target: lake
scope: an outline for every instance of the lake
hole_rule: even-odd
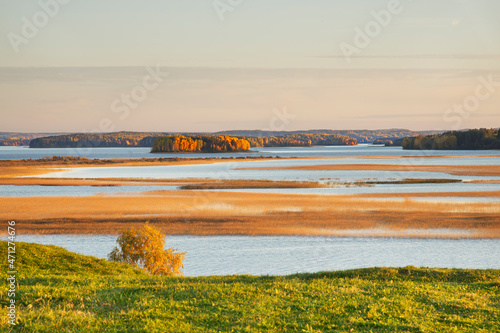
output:
[[[91,159],[136,158],[171,158],[175,157],[184,158],[209,158],[232,157],[278,156],[285,157],[319,157],[324,156],[329,157],[344,156],[348,157],[365,156],[426,156],[449,155],[464,156],[473,154],[476,155],[495,155],[500,157],[500,151],[496,150],[472,151],[440,151],[432,150],[428,151],[404,150],[400,147],[386,147],[379,145],[362,144],[355,146],[326,146],[304,147],[280,147],[252,148],[249,152],[233,153],[170,153],[154,154],[150,153],[151,148],[37,148],[0,146],[0,159],[37,159],[49,156],[77,156],[86,157]]]
[[[183,272],[187,276],[226,275],[230,274],[281,275],[302,272],[312,272],[349,269],[378,266],[391,267],[414,266],[460,268],[500,268],[500,240],[470,239],[451,240],[443,239],[359,238],[318,237],[302,237],[288,236],[284,237],[240,236],[168,236],[166,243],[168,247],[172,247],[186,253],[185,265]],[[77,253],[105,258],[115,245],[117,236],[105,235],[27,235],[16,237],[16,241],[58,245]]]
[[[295,159],[251,161],[234,161],[192,165],[138,166],[98,167],[84,167],[47,174],[40,177],[73,178],[151,178],[176,179],[199,178],[224,179],[242,179],[289,180],[346,183],[370,181],[389,181],[409,178],[430,179],[428,178],[462,180],[462,183],[417,184],[382,184],[363,186],[340,185],[332,188],[288,189],[257,189],[236,191],[313,194],[349,194],[372,193],[409,193],[494,191],[500,188],[500,184],[474,183],[470,181],[500,181],[499,176],[460,176],[439,172],[409,171],[353,170],[252,170],[243,168],[256,168],[302,166],[333,164],[339,165],[350,164],[427,165],[500,165],[500,151],[481,151],[467,152],[471,154],[489,156],[491,157],[461,157],[462,151],[424,151],[405,151],[397,147],[366,146],[342,146],[280,149],[264,148],[268,155],[287,153],[300,157]],[[426,156],[430,154],[438,157],[438,153],[453,156],[448,158],[412,158],[412,156]],[[327,159],[308,159],[304,157],[313,157],[316,153],[339,158]],[[390,155],[401,158],[385,158]],[[182,156],[194,156],[189,153]],[[151,190],[159,189],[152,186]],[[3,189],[3,193],[9,192]]]
[[[397,180],[407,178],[436,178],[461,179],[463,183],[427,184],[380,184],[372,186],[349,186],[341,185],[332,188],[292,189],[252,189],[240,191],[316,194],[405,193],[499,191],[500,185],[468,182],[475,180],[499,180],[499,177],[460,176],[431,172],[331,170],[239,170],[244,167],[258,167],[325,164],[365,164],[460,165],[500,165],[500,151],[404,151],[399,147],[385,147],[369,145],[345,147],[275,148],[261,148],[252,152],[232,154],[149,154],[149,148],[101,148],[83,152],[72,149],[31,149],[20,147],[0,147],[0,159],[23,159],[57,155],[62,156],[84,156],[90,158],[128,158],[179,157],[183,158],[202,157],[265,156],[299,157],[298,159],[243,162],[228,162],[193,165],[77,168],[45,175],[49,177],[94,178],[192,178],[301,180],[345,182],[380,180]],[[433,267],[478,268],[500,268],[500,240],[474,239],[450,239],[370,238],[360,232],[359,238],[339,237],[317,237],[173,236],[167,236],[167,245],[187,252],[184,272],[186,276],[241,274],[287,274],[379,266],[397,267],[410,265]],[[0,196],[74,196],[139,194],[150,190],[177,190],[178,186],[149,185],[104,187],[82,186],[66,186],[0,185]],[[58,245],[78,253],[104,258],[114,247],[117,236],[101,235],[21,235],[15,240]],[[499,202],[498,197],[441,197],[434,198],[422,198],[417,200],[479,202]],[[444,229],[440,230],[429,230],[437,234],[444,233],[451,236],[455,233],[462,237],[469,231]],[[447,155],[452,158],[411,158],[415,156],[434,156]],[[318,156],[343,157],[338,159],[305,159]],[[459,158],[470,154],[492,156],[486,157]],[[383,156],[404,157],[397,159],[388,159]],[[369,158],[355,158],[365,155]]]
[[[96,148],[80,151],[71,148],[51,149],[31,149],[24,147],[0,147],[0,159],[15,158],[37,158],[54,155],[67,156],[85,156],[91,158],[105,158],[180,157],[226,157],[249,156],[280,156],[284,157],[295,156],[300,158],[289,160],[274,160],[209,163],[200,165],[143,166],[123,167],[83,167],[48,174],[41,177],[74,178],[160,178],[179,179],[192,178],[293,180],[327,182],[351,182],[400,180],[406,178],[434,178],[461,179],[464,183],[418,184],[381,184],[366,186],[338,186],[331,188],[293,189],[254,189],[237,191],[319,194],[397,193],[459,192],[494,191],[500,188],[500,184],[469,183],[476,180],[500,180],[500,177],[460,176],[437,172],[354,170],[241,170],[240,168],[318,165],[323,164],[356,164],[463,165],[500,165],[500,151],[405,151],[400,147],[386,147],[375,145],[359,145],[357,146],[332,146],[310,147],[263,148],[255,149],[248,153],[216,154],[149,154],[149,148]],[[104,194],[138,193],[153,190],[174,190],[178,187],[138,186],[108,188],[98,188],[85,186],[75,187],[56,187],[0,185],[0,196],[81,196]],[[449,158],[412,158],[412,156],[439,156],[441,155],[453,156]],[[314,156],[338,157],[333,159],[306,159]],[[462,158],[471,154],[489,156]],[[384,158],[387,155],[401,158]],[[490,198],[484,201],[496,201]]]

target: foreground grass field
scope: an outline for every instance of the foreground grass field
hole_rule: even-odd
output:
[[[219,276],[195,278],[159,278],[146,275],[127,266],[69,252],[59,247],[17,243],[16,250],[18,270],[17,300],[19,320],[17,326],[13,328],[7,323],[6,306],[8,301],[5,282],[0,291],[0,297],[3,310],[0,331],[41,332],[92,332],[115,331],[173,332],[278,332],[286,331],[313,332],[500,332],[500,270],[476,270],[400,268],[376,268],[284,276]],[[7,242],[0,242],[0,253],[6,258]],[[7,272],[6,260],[2,260],[2,271]]]

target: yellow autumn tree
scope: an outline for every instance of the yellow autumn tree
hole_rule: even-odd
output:
[[[165,242],[165,235],[155,228],[146,223],[144,227],[140,229],[131,228],[127,229],[123,229],[117,240],[117,245],[108,256],[109,261],[126,262],[153,275],[170,276],[182,276],[181,268],[184,268],[183,261],[185,254],[171,248],[164,250]]]

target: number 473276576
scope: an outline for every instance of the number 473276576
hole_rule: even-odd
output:
[[[8,235],[10,236],[6,237],[11,241],[14,242],[15,240],[15,228],[13,226],[15,225],[15,221],[9,221],[8,224],[9,224],[8,229]]]

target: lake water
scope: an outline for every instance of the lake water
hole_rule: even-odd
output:
[[[408,265],[434,267],[479,268],[500,268],[500,240],[463,239],[455,240],[438,239],[370,238],[360,232],[360,238],[313,237],[173,236],[167,237],[167,245],[187,252],[184,271],[186,276],[241,274],[286,274],[380,266],[399,267]],[[384,147],[369,145],[344,147],[274,148],[260,148],[252,152],[232,154],[149,154],[149,148],[103,148],[80,151],[73,149],[31,149],[20,147],[0,147],[0,159],[24,159],[58,155],[108,159],[112,158],[195,157],[273,156],[292,157],[343,157],[339,159],[302,159],[247,162],[227,162],[202,165],[144,167],[110,167],[80,168],[46,175],[52,177],[100,178],[187,178],[305,180],[345,182],[379,180],[397,180],[407,178],[440,178],[470,180],[499,180],[500,177],[459,176],[432,172],[354,171],[262,170],[239,170],[243,167],[258,167],[327,164],[360,164],[467,165],[500,165],[500,151],[404,151],[399,147]],[[445,184],[383,184],[372,186],[341,186],[333,188],[301,189],[254,189],[245,191],[264,192],[327,194],[440,192],[483,191],[495,191],[500,189],[500,184],[483,184],[465,182]],[[151,185],[104,187],[80,186],[23,186],[1,185],[0,196],[82,196],[99,194],[118,195],[155,190],[177,190],[176,186]],[[104,258],[115,247],[116,236],[102,235],[23,235],[17,237],[17,241],[59,245],[78,253]],[[469,197],[456,200],[499,203],[498,198],[481,198]],[[419,159],[411,156],[433,156],[450,155],[458,157],[443,159],[439,158]],[[444,233],[466,233],[468,231],[434,230],[435,234]],[[458,158],[470,154],[493,156],[489,157]],[[439,197],[439,201],[452,201],[455,197]],[[381,156],[406,157],[397,159],[386,159]],[[372,158],[354,158],[359,156],[368,156]],[[422,198],[418,200],[437,200]]]
[[[0,197],[27,197],[50,196],[81,196],[104,195],[117,195],[134,194],[154,190],[160,190],[164,191],[169,190],[177,190],[178,186],[151,185],[117,186],[52,186],[30,185],[0,185]]]
[[[500,269],[500,240],[490,240],[463,239],[457,240],[435,239],[354,238],[318,237],[257,237],[235,236],[168,236],[166,245],[186,253],[185,266],[183,271],[186,276],[226,275],[234,274],[275,275],[291,274],[301,272],[314,272],[379,266],[390,267],[400,267],[410,265],[421,267],[476,268],[491,268]],[[58,245],[77,253],[105,258],[115,245],[117,236],[103,235],[28,235],[16,237],[16,241]]]
[[[243,191],[314,194],[400,193],[428,192],[494,191],[500,189],[500,184],[484,184],[467,182],[474,180],[500,180],[500,177],[460,176],[436,172],[357,170],[243,170],[240,168],[296,166],[331,164],[347,164],[440,165],[500,165],[500,151],[404,151],[399,147],[386,147],[369,145],[339,146],[298,148],[259,148],[259,153],[213,154],[160,154],[170,157],[219,157],[242,156],[295,156],[300,158],[288,160],[275,160],[244,162],[225,162],[196,165],[148,166],[118,167],[98,167],[78,168],[42,175],[42,177],[73,178],[165,178],[174,179],[197,178],[228,179],[256,179],[334,182],[380,181],[399,180],[406,178],[436,178],[459,179],[465,183],[422,184],[381,184],[373,186],[340,186],[333,188],[299,189],[255,189]],[[94,158],[125,158],[158,157],[161,155],[149,154],[149,148],[94,148],[85,153],[72,149],[31,149],[20,147],[0,147],[0,159],[11,158],[37,158],[49,155],[76,155]],[[80,196],[100,194],[133,193],[153,190],[176,189],[176,187],[159,187],[154,185],[137,187],[94,188],[90,187],[66,187],[16,186],[2,185],[0,189],[0,196],[40,196],[45,195]],[[438,156],[443,154],[458,157],[444,158],[412,158],[412,156]],[[307,159],[299,157],[320,156],[341,157],[342,158],[326,159]],[[459,156],[470,155],[487,155],[492,157],[473,157],[463,158]],[[402,158],[388,159],[381,156],[393,156]],[[356,158],[360,156],[368,156],[368,158]]]
[[[408,171],[348,170],[245,170],[245,168],[257,168],[299,166],[334,164],[338,165],[347,164],[385,164],[400,165],[404,164],[415,165],[500,165],[500,156],[488,157],[460,158],[405,158],[395,159],[377,158],[378,153],[385,151],[385,146],[366,149],[377,154],[365,158],[307,159],[272,160],[244,162],[225,162],[196,165],[111,167],[99,167],[77,168],[68,171],[56,172],[44,175],[41,177],[76,178],[154,178],[182,179],[191,178],[229,179],[242,179],[289,180],[346,183],[352,182],[401,180],[407,178],[427,179],[431,178],[444,179],[457,179],[465,182],[459,183],[420,184],[381,184],[366,186],[340,186],[333,188],[295,189],[267,189],[235,190],[240,191],[286,193],[319,194],[347,194],[370,193],[453,192],[494,191],[500,189],[500,184],[474,183],[468,182],[475,180],[500,180],[499,176],[461,176],[438,172]],[[351,150],[356,151],[358,147],[342,147],[341,151],[345,153]],[[331,152],[338,151],[338,147],[331,147]]]
[[[425,184],[403,185],[389,185],[385,184],[370,186],[343,186],[327,188],[320,188],[250,189],[216,190],[220,191],[267,193],[304,194],[337,195],[391,193],[395,194],[404,193],[416,193],[459,192],[468,191],[472,192],[479,191],[495,191],[499,189],[499,184],[454,183],[450,184]],[[145,192],[156,191],[171,191],[178,190],[180,186],[150,185],[118,186],[52,186],[30,185],[0,185],[0,197],[27,197],[50,196],[81,196],[104,195],[126,195],[124,194],[137,195]],[[476,197],[471,200],[463,200],[461,201],[487,202],[498,201],[497,198]],[[433,198],[433,201],[445,199],[453,201],[454,197],[440,197],[439,199]]]
[[[496,150],[472,151],[422,151],[404,150],[400,147],[384,147],[379,145],[363,144],[356,146],[327,146],[305,147],[283,147],[253,148],[248,152],[236,153],[174,153],[154,154],[150,153],[151,148],[90,148],[86,149],[68,148],[44,148],[12,147],[0,146],[0,159],[37,159],[49,156],[77,156],[86,157],[91,159],[134,158],[157,158],[161,157],[168,158],[177,157],[181,158],[236,157],[272,156],[291,157],[314,157],[325,156],[329,157],[344,156],[402,156],[426,156],[449,155],[465,156],[468,155],[495,155],[500,157],[500,151]]]

